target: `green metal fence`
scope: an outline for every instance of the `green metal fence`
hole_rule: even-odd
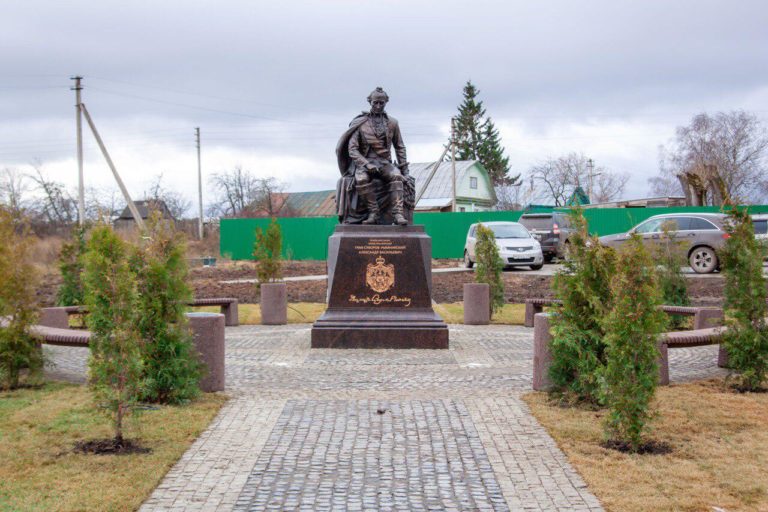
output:
[[[521,214],[518,210],[497,212],[418,213],[414,217],[414,224],[421,224],[432,238],[432,253],[434,258],[461,258],[468,229],[471,224],[478,222],[503,221],[517,221]],[[283,236],[283,256],[288,259],[301,260],[323,260],[327,258],[327,241],[338,221],[336,217],[306,217],[302,218],[278,218]],[[720,212],[718,207],[672,207],[668,208],[598,208],[584,210],[590,232],[597,235],[625,232],[638,223],[654,215],[666,213],[701,212]],[[270,219],[222,219],[220,227],[220,252],[223,257],[239,260],[253,259],[252,255],[256,227],[266,229]],[[768,205],[749,206],[750,213],[768,213]],[[552,211],[545,208],[539,208],[533,211]]]

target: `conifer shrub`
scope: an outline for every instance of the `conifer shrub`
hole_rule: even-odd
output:
[[[187,283],[188,269],[186,258],[186,244],[183,234],[176,232],[172,224],[162,219],[159,213],[153,212],[147,222],[147,228],[131,259],[132,270],[136,277],[138,296],[137,300],[138,330],[142,339],[143,381],[141,400],[146,401],[173,404],[185,402],[197,396],[200,392],[198,385],[202,369],[194,349],[193,340],[185,314],[186,304],[193,296]]]
[[[280,226],[276,218],[272,218],[270,223],[265,231],[257,227],[255,234],[256,237],[253,254],[256,261],[257,287],[264,283],[275,282],[282,279],[282,259],[281,255],[282,243],[282,235]]]
[[[610,280],[615,270],[615,251],[601,245],[596,237],[589,235],[585,218],[581,209],[574,209],[569,213],[574,232],[571,236],[569,245],[570,251],[561,271],[556,274],[553,281],[554,295],[563,302],[551,317],[552,337],[550,348],[553,359],[550,371],[554,391],[563,395],[570,400],[597,404],[601,403],[600,384],[601,373],[605,364],[605,349],[603,319],[611,308]]]
[[[83,259],[86,249],[86,231],[84,227],[80,226],[76,226],[73,230],[71,239],[62,245],[59,260],[59,267],[62,279],[62,285],[58,288],[56,303],[59,306],[66,306],[83,305],[84,301],[84,295],[82,281],[83,263]]]
[[[731,368],[739,372],[739,388],[746,391],[753,391],[759,389],[765,380],[768,369],[768,327],[766,323],[766,289],[765,278],[762,273],[762,247],[755,239],[752,223],[747,211],[733,208],[730,212],[726,228],[729,237],[720,253],[722,269],[725,276],[725,307],[728,329],[724,340]]]
[[[485,283],[489,285],[490,291],[490,310],[491,317],[504,306],[504,285],[502,277],[503,267],[494,233],[491,229],[481,224],[478,224],[476,235],[477,240],[475,248],[476,260],[476,270],[475,277],[477,283]]]
[[[143,372],[141,341],[139,326],[138,293],[135,276],[129,265],[130,246],[118,237],[108,225],[99,225],[91,231],[84,260],[83,280],[85,293],[85,302],[89,310],[86,320],[91,333],[89,366],[90,370],[90,385],[99,406],[113,421],[116,445],[123,446],[124,420],[135,411],[135,406],[140,397]]]
[[[636,453],[643,443],[643,434],[647,429],[652,416],[650,405],[656,389],[658,377],[658,338],[666,323],[665,314],[658,309],[661,302],[661,293],[654,261],[636,233],[620,250],[616,264],[616,272],[611,281],[612,308],[604,320],[606,362],[603,374],[603,400],[609,410],[606,420],[605,430],[608,441]]]
[[[681,241],[676,239],[675,233],[668,224],[663,224],[662,229],[664,236],[663,241],[653,254],[657,269],[658,280],[662,293],[662,303],[666,305],[685,306],[690,305],[686,279],[681,269],[687,263]],[[673,328],[681,328],[686,320],[678,315],[671,315],[669,325]]]
[[[44,361],[41,347],[30,331],[30,327],[37,321],[37,311],[36,290],[39,278],[35,268],[31,261],[32,238],[27,225],[21,218],[15,216],[5,208],[0,207],[0,275],[0,389],[13,389],[25,384],[36,384],[41,380]]]

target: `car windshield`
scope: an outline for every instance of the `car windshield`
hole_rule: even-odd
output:
[[[495,238],[499,239],[518,238],[530,238],[530,235],[524,227],[518,224],[504,224],[502,225],[491,225],[487,226],[494,232]]]

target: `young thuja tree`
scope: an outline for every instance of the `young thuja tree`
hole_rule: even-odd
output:
[[[768,326],[765,319],[766,313],[766,289],[765,278],[762,273],[762,248],[755,238],[751,220],[746,211],[733,208],[730,212],[726,230],[730,235],[720,253],[725,281],[725,306],[728,328],[724,341],[728,353],[730,366],[740,373],[740,388],[744,390],[755,390],[760,388],[768,373]]]
[[[193,398],[200,393],[198,384],[202,369],[194,349],[192,336],[189,330],[185,314],[186,305],[192,294],[187,282],[188,270],[186,259],[186,246],[183,234],[176,232],[171,223],[161,218],[160,213],[154,212],[148,220],[146,230],[131,259],[132,270],[136,277],[138,296],[137,300],[138,330],[142,338],[143,374],[144,380],[140,398],[145,401],[177,404]]]
[[[653,255],[658,271],[658,279],[662,294],[663,305],[689,306],[690,302],[686,279],[681,268],[687,263],[681,241],[676,238],[676,230],[665,222],[662,226],[663,236],[662,243],[658,245]],[[678,315],[673,315],[670,322],[672,327],[679,328],[684,323],[684,319]]]
[[[601,321],[611,307],[610,279],[615,269],[615,255],[613,250],[602,246],[596,237],[588,235],[586,220],[581,209],[575,209],[569,214],[574,232],[570,238],[569,253],[562,270],[555,275],[553,285],[555,296],[563,302],[551,319],[552,331],[551,352],[553,359],[550,369],[550,376],[554,385],[554,391],[565,394],[574,399],[599,404],[601,400],[599,383],[605,360],[604,330]]]
[[[477,269],[476,267],[476,282],[489,284],[490,290],[490,310],[491,316],[502,308],[504,304],[504,285],[502,277],[503,266],[500,257],[494,233],[491,229],[479,223],[476,234],[477,240],[475,248]]]
[[[141,345],[141,337],[139,331],[138,298],[135,276],[129,265],[130,246],[119,238],[109,226],[99,225],[92,230],[84,261],[84,274],[85,302],[89,310],[87,324],[92,334],[90,341],[90,385],[100,406],[113,420],[115,432],[115,444],[123,446],[123,422],[140,398],[140,391],[143,375]]]
[[[642,444],[643,435],[652,416],[650,404],[655,392],[658,378],[657,349],[658,337],[666,323],[665,314],[658,309],[661,302],[661,292],[654,262],[638,235],[633,235],[619,253],[616,265],[616,272],[611,282],[612,308],[604,320],[606,364],[602,373],[604,402],[609,408],[605,426],[606,438],[636,453]]]
[[[73,230],[71,239],[62,246],[59,258],[59,267],[62,279],[62,285],[58,288],[56,304],[60,306],[65,306],[82,305],[84,302],[84,295],[82,281],[83,263],[83,259],[86,249],[86,231],[84,227],[80,226],[76,226]]]
[[[30,327],[37,321],[37,304],[35,292],[38,281],[38,275],[31,261],[31,250],[32,238],[29,234],[27,225],[4,208],[0,206],[0,286],[0,389],[14,389],[25,383],[34,384],[41,378],[44,361],[42,351],[37,340],[30,334]]]
[[[282,235],[281,230],[276,218],[272,218],[270,223],[265,232],[261,227],[257,228],[255,234],[256,237],[253,254],[257,263],[257,274],[258,286],[264,283],[279,281],[282,277],[282,261],[281,257],[282,241]]]

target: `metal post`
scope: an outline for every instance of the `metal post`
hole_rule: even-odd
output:
[[[82,76],[76,76],[71,78],[75,83],[73,89],[76,93],[76,124],[77,146],[78,178],[78,207],[79,225],[83,227],[85,219],[84,190],[83,156],[82,133],[82,127],[81,92],[82,88],[81,84]]]
[[[587,160],[588,180],[588,195],[590,203],[592,202],[593,180],[594,163],[591,158]]]
[[[116,169],[99,134],[86,108],[85,104],[81,103],[80,107],[100,148],[103,155],[114,176],[132,214],[139,228],[143,230],[145,229],[145,225],[141,217],[125,186]]]
[[[198,171],[198,182],[199,204],[199,224],[198,222],[199,239],[202,240],[204,236],[203,215],[202,183],[201,158],[200,127],[195,127],[197,153]]]
[[[452,211],[457,212],[456,197],[456,129],[456,119],[455,117],[451,119],[451,149],[452,155],[451,159],[452,165]]]

